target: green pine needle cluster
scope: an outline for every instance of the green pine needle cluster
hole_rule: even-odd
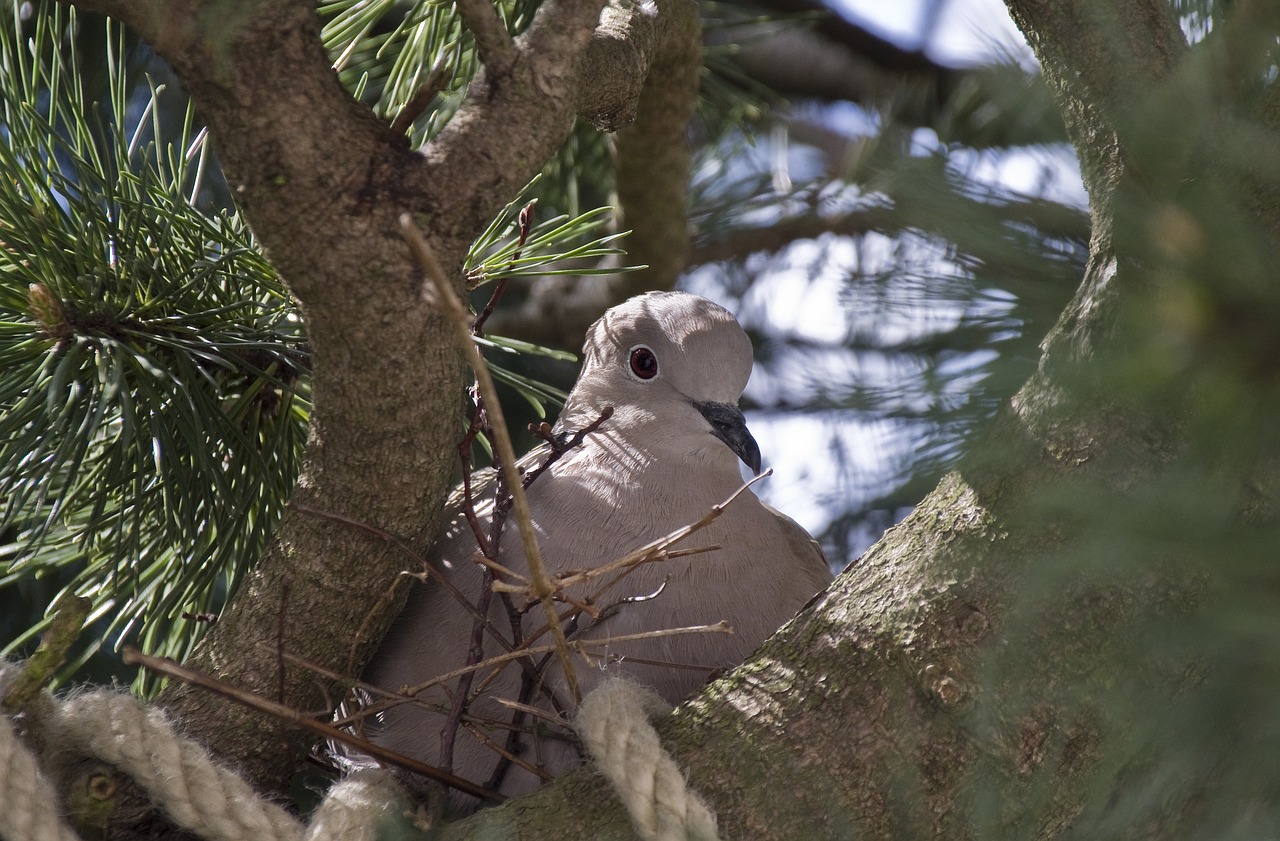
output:
[[[226,210],[204,213],[190,203],[206,175],[207,147],[190,107],[180,99],[178,131],[165,137],[160,116],[172,95],[155,83],[143,86],[120,70],[129,45],[121,28],[109,25],[106,52],[110,74],[105,101],[87,100],[74,12],[42,8],[25,21],[16,16],[0,41],[1,97],[6,141],[0,151],[0,422],[1,587],[26,577],[62,573],[69,589],[93,599],[98,641],[134,636],[151,650],[182,658],[196,635],[184,632],[190,615],[208,612],[234,587],[271,532],[297,470],[309,412],[305,335],[295,307],[238,216]],[[23,647],[38,625],[9,644]]]
[[[9,600],[39,578],[93,600],[90,639],[64,671],[69,676],[100,648],[129,639],[152,653],[183,659],[259,554],[280,516],[300,467],[310,411],[308,344],[298,309],[233,206],[216,206],[223,187],[204,132],[185,96],[160,82],[165,70],[118,25],[88,19],[52,3],[15,4],[0,41],[0,329],[0,599]],[[381,113],[394,115],[419,81],[405,69],[456,61],[457,97],[476,64],[448,5],[346,2],[327,5],[329,43],[345,80]],[[474,245],[465,270],[473,286],[531,274],[600,272],[601,258],[618,256],[607,207],[533,223],[517,256],[518,214],[528,195],[514,201]],[[564,393],[497,364],[493,371],[544,416],[545,402],[563,402]],[[482,343],[496,353],[573,356],[492,335]],[[10,615],[5,653],[28,649],[48,620],[15,629]],[[456,104],[436,103],[412,129],[420,138],[431,135]],[[521,28],[529,10],[517,3],[503,11],[513,29]],[[387,28],[380,21],[398,12],[400,21]]]
[[[440,76],[439,94],[432,106],[414,125],[410,135],[415,148],[435,136],[456,112],[466,87],[480,67],[474,43],[452,3],[414,2],[407,0],[333,0],[319,4],[319,12],[324,23],[323,41],[345,86],[389,123],[417,96],[433,73]],[[509,0],[495,4],[499,15],[514,35],[527,28],[539,3],[528,0]]]

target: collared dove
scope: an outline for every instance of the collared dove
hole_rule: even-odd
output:
[[[698,520],[742,486],[739,460],[758,473],[761,455],[737,405],[753,365],[750,341],[730,312],[704,298],[682,292],[653,292],[614,307],[592,326],[585,340],[583,369],[553,432],[562,441],[594,423],[610,407],[613,414],[536,477],[527,491],[543,561],[551,574],[599,567]],[[574,656],[574,671],[584,693],[611,675],[626,674],[674,705],[696,691],[713,672],[737,664],[831,580],[821,548],[796,522],[764,504],[748,489],[727,506],[719,518],[672,548],[720,547],[710,551],[637,566],[604,593],[607,576],[567,588],[566,595],[580,602],[590,598],[602,612],[594,622],[586,613],[566,629],[572,640],[588,641],[728,621],[734,631],[655,637],[584,648]],[[492,682],[489,668],[477,671],[471,691],[484,690],[468,704],[462,726],[446,729],[450,704],[460,685],[456,677],[419,694],[416,702],[392,705],[362,727],[368,739],[429,764],[439,764],[443,729],[454,733],[453,773],[513,795],[541,783],[521,762],[554,777],[580,761],[567,732],[534,715],[518,715],[519,726],[541,730],[508,743],[514,712],[494,699],[516,700],[547,710],[573,706],[556,657],[540,653],[522,665],[511,661]],[[419,584],[364,675],[365,681],[394,692],[467,665],[476,617],[436,580]],[[473,534],[460,513],[432,554],[438,568],[473,605],[483,586]],[[501,655],[512,647],[513,619],[497,594],[489,608],[483,656]],[[513,513],[500,543],[500,564],[523,576],[528,570]],[[518,621],[526,639],[547,621],[536,602]],[[546,460],[551,448],[544,446],[521,461],[527,471]],[[516,750],[520,763],[505,762],[485,739]],[[477,514],[487,523],[493,506],[476,504]],[[518,593],[511,601],[519,609],[528,599]],[[545,646],[551,639],[546,633],[532,644]]]

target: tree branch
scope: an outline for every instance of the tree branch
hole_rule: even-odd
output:
[[[507,74],[518,57],[518,52],[504,24],[490,0],[457,0],[457,10],[467,28],[475,39],[480,59],[491,75],[500,77]]]
[[[577,108],[601,128],[616,131],[617,192],[621,213],[618,226],[632,231],[624,243],[630,263],[645,265],[649,268],[587,283],[564,277],[546,277],[535,282],[520,309],[496,314],[496,332],[562,347],[576,347],[588,325],[610,306],[649,289],[672,289],[686,263],[688,252],[687,194],[691,156],[687,131],[696,102],[701,61],[701,25],[696,3],[689,0],[659,0],[654,14],[639,8],[610,7],[586,57],[583,73],[603,83],[581,91]]]
[[[1085,184],[1096,205],[1114,186],[1120,172],[1122,151],[1114,131],[1124,122],[1125,110],[1142,101],[1154,86],[1168,77],[1188,47],[1169,4],[1161,0],[1145,0],[1117,5],[1096,0],[1007,0],[1008,9],[1037,55],[1064,114],[1069,133],[1080,157]],[[1094,230],[1104,235],[1110,228],[1095,219]],[[1097,138],[1111,136],[1113,141],[1101,144]]]

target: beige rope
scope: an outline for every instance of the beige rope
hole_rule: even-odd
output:
[[[669,711],[669,706],[647,689],[626,680],[616,679],[604,683],[586,697],[578,713],[577,727],[589,754],[623,800],[631,817],[633,826],[644,841],[718,841],[716,816],[698,795],[689,789],[683,772],[662,746],[648,716]]]

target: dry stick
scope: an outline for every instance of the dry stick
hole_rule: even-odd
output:
[[[500,505],[505,493],[504,473],[499,475],[494,488],[495,497],[488,539],[484,536],[476,513],[471,484],[471,445],[481,430],[492,439],[493,433],[483,396],[477,383],[474,395],[475,411],[466,435],[458,447],[462,470],[464,514],[473,532],[481,556],[496,563],[506,514]],[[445,724],[440,733],[440,765],[452,772],[457,733],[462,718],[470,703],[474,672],[469,672],[459,679]],[[504,277],[495,286],[483,310],[470,324],[470,333],[481,338],[485,322],[492,314],[508,286],[509,278]],[[481,589],[475,606],[478,614],[487,618],[493,596],[494,568],[486,565],[482,571]],[[471,641],[466,661],[469,666],[484,659],[484,652],[486,622],[477,619],[472,622]],[[529,233],[533,201],[522,207],[518,217],[519,231],[517,246],[508,264],[508,270],[512,269],[520,258]],[[512,645],[521,643],[519,627],[513,627]],[[522,685],[532,682],[527,670],[529,663],[522,681]]]
[[[493,554],[488,541],[484,535],[475,510],[472,482],[472,464],[470,454],[471,447],[482,427],[484,410],[483,402],[477,393],[474,399],[476,409],[465,435],[458,445],[461,468],[463,497],[462,504],[463,512],[482,555],[487,557]]]
[[[720,516],[728,505],[759,480],[772,475],[772,468],[768,468],[741,486],[723,502],[715,505],[704,516],[694,523],[684,526],[620,558],[606,564],[585,570],[563,574],[554,579],[555,589],[560,590],[601,576],[619,569],[635,566],[654,558],[673,544],[707,526]],[[496,587],[505,591],[506,587]],[[523,592],[517,588],[514,592]]]
[[[596,420],[578,431],[566,442],[558,441],[551,433],[551,427],[545,422],[539,426],[529,425],[530,432],[545,441],[550,447],[550,454],[540,465],[524,474],[521,485],[527,490],[537,478],[566,453],[580,445],[587,435],[598,430],[614,413],[613,407],[607,405]],[[511,592],[529,592],[529,587],[513,587],[505,582],[493,582],[489,586],[495,586],[508,612],[513,632],[514,650],[521,650],[548,630],[546,624],[528,640],[524,639],[522,614],[515,609],[510,598]],[[534,682],[526,666],[519,695],[522,701],[527,701],[532,692]],[[558,616],[561,623],[574,619],[585,607],[574,602],[574,607]],[[477,694],[484,691],[500,673],[496,670],[483,680]],[[501,763],[489,781],[490,786],[496,786],[504,770]],[[543,683],[543,690],[557,709],[563,711],[560,703]],[[495,502],[494,523],[496,527],[500,525],[503,512]],[[518,733],[513,731],[509,743],[518,738]],[[542,665],[534,665],[535,673],[540,672]],[[518,722],[519,712],[513,719],[513,725]],[[520,580],[527,582],[522,576],[512,576]],[[564,594],[557,589],[563,599]]]
[[[727,621],[722,620],[714,624],[679,627],[584,640],[577,640],[566,644],[579,652],[592,648],[603,648],[620,643],[646,639],[702,633],[734,633]],[[435,677],[423,683],[408,687],[406,695],[415,695],[431,687],[454,679],[466,673],[501,665],[523,657],[556,652],[558,648],[555,644],[530,647],[491,657],[482,662],[462,667]]]
[[[554,777],[543,769],[521,759],[507,746],[502,745],[485,733],[483,728],[468,722],[465,726],[474,738],[500,757],[499,765],[485,786],[497,788],[491,781],[497,779],[499,786],[505,772],[504,766],[517,765],[527,772],[540,778],[543,783],[551,781]]]
[[[676,558],[703,554],[716,550],[718,545],[680,550],[656,549],[622,569],[593,594],[593,599],[607,592],[643,564],[664,562]],[[549,631],[549,626],[544,623],[522,640],[520,645],[510,653],[515,657],[523,652],[540,653],[552,651],[554,647],[550,646],[528,649],[530,645]],[[694,626],[674,630],[678,633],[696,632],[699,628],[704,632],[720,632],[731,633],[732,629],[724,619],[714,625]],[[561,625],[576,620],[582,611],[580,607],[570,607],[557,616]],[[477,693],[482,692],[498,677],[500,670],[495,668],[483,680]],[[669,635],[665,629],[639,633],[636,638]],[[572,645],[579,646],[584,642],[573,642]],[[502,592],[502,596],[510,596],[509,592]],[[609,638],[616,642],[620,638]]]
[[[513,580],[522,581],[528,581],[525,576],[501,564],[496,561],[482,555],[478,555],[473,557],[472,561],[477,564]]]
[[[620,570],[619,574],[605,584],[591,596],[593,600],[609,590],[642,564],[663,561],[682,555],[693,555],[708,551],[711,547],[701,547],[685,550],[670,551],[671,546],[710,524],[722,514],[723,510],[754,484],[762,479],[772,475],[772,468],[768,468],[739,487],[722,502],[714,506],[698,521],[679,528],[656,540],[610,563],[584,571],[567,573],[556,578],[558,591],[567,586],[587,581],[607,573]],[[550,624],[544,624],[522,641],[525,646],[537,639],[549,630]],[[561,628],[561,624],[581,612],[575,607],[558,616],[558,622],[552,623],[557,628]],[[505,595],[515,592],[525,592],[525,588],[510,587],[496,581],[495,589]],[[479,691],[483,691],[497,676],[498,671],[494,669],[481,683]],[[729,626],[722,622],[726,630]]]
[[[489,412],[489,419],[494,432],[494,444],[501,456],[501,467],[511,493],[535,595],[542,603],[558,647],[567,685],[576,704],[581,702],[581,695],[562,627],[555,623],[556,611],[552,597],[553,591],[548,580],[532,524],[532,516],[516,466],[516,458],[507,425],[499,404],[495,385],[470,332],[470,320],[425,238],[408,213],[400,216],[402,231],[411,250],[435,287],[437,300],[444,306],[453,321],[463,348],[475,373]]]
[[[495,702],[507,708],[521,711],[533,717],[539,718],[555,726],[572,732],[572,727],[567,721],[540,708],[501,697],[493,697]]]
[[[529,425],[530,433],[547,442],[551,449],[550,455],[542,464],[526,473],[522,481],[526,489],[541,475],[567,452],[579,446],[587,435],[596,431],[614,414],[614,406],[605,406],[596,420],[587,426],[575,432],[567,443],[559,443],[552,434],[550,426],[544,422],[540,426]]]
[[[446,784],[479,798],[500,803],[507,799],[504,795],[484,788],[470,781],[401,755],[328,724],[310,718],[293,708],[272,701],[180,665],[170,659],[145,655],[130,645],[123,648],[122,659],[126,665],[141,666],[166,676],[178,679],[322,736],[327,739],[349,745],[371,756]]]
[[[544,422],[539,426],[529,425],[530,432],[547,442],[551,450],[540,465],[524,474],[521,482],[525,490],[567,452],[581,445],[587,435],[599,429],[602,424],[613,415],[614,407],[606,406],[596,420],[578,431],[566,442],[555,439],[549,425]],[[545,662],[536,665],[531,659],[520,663],[523,671],[518,697],[521,702],[530,702],[535,689],[540,689],[558,712],[564,713],[564,706],[546,683],[537,678]],[[525,714],[521,709],[513,709],[511,722],[512,728],[508,735],[506,749],[486,783],[489,788],[499,788],[511,764],[506,757],[515,753],[522,735],[521,728]],[[515,609],[509,592],[500,592],[499,596],[507,612],[512,632],[512,641],[515,646],[523,648],[526,644],[523,631],[523,613]],[[495,538],[499,535],[511,497],[507,496],[508,505],[504,508],[500,499],[495,500],[493,520]],[[523,209],[520,216],[521,236],[519,245],[523,246],[529,227],[529,216],[534,206],[532,202]],[[490,304],[476,321],[481,326],[492,310],[495,300],[499,293],[495,292]],[[482,684],[477,695],[487,687],[497,675],[496,670]],[[521,253],[518,248],[513,263]]]
[[[503,750],[499,752],[500,758],[489,777],[485,782],[485,786],[499,791],[514,760],[507,757],[515,757],[524,735],[524,725],[525,713],[521,710],[512,710],[505,746]],[[521,701],[530,701],[536,684],[528,672],[521,675],[518,697]],[[503,597],[504,603],[510,612],[510,598]],[[553,706],[555,703],[554,695],[551,695]]]
[[[495,284],[495,288],[485,306],[481,312],[472,323],[471,328],[472,334],[478,337],[484,337],[483,329],[485,324],[494,311],[496,306],[503,296],[509,283],[509,277],[503,277]],[[524,206],[518,216],[519,231],[517,245],[508,263],[508,271],[513,270],[516,264],[520,259],[531,228],[532,212],[537,200],[535,199]]]
[[[351,682],[353,687],[374,695],[406,701],[413,699],[360,680],[352,680],[349,675],[325,667],[308,659],[287,651],[279,653],[287,662],[299,666],[308,671],[338,682]],[[254,644],[257,649],[269,654],[276,655],[275,649],[267,643],[260,641]],[[335,725],[353,720],[361,716],[354,714],[340,720],[335,720]]]
[[[611,637],[570,641],[567,645],[585,656],[589,648],[600,648],[624,642],[688,634],[721,633],[730,634],[734,633],[732,626],[724,619],[714,624],[690,626],[632,633]],[[495,656],[482,663],[467,668],[477,669],[500,665],[521,656],[530,656],[534,654],[550,654],[558,650],[552,645],[526,647],[528,648]],[[499,670],[495,669],[485,678],[477,692],[483,692],[497,675]],[[456,673],[451,673],[428,682],[425,686],[429,686],[438,681],[447,678]],[[546,626],[542,626],[540,633],[546,632]],[[416,691],[422,687],[412,687]]]
[[[446,723],[440,732],[440,765],[447,770],[452,771],[454,751],[458,727],[469,703],[469,695],[475,673],[469,672],[459,679]],[[474,619],[472,624],[471,643],[468,651],[467,662],[472,663],[478,662],[484,658],[484,640],[488,614],[493,594],[494,575],[491,569],[482,568],[482,588],[476,604],[477,614],[485,619]]]
[[[431,575],[461,605],[474,616],[484,616],[476,612],[475,607],[457,588],[447,575],[442,574],[425,558],[419,554],[399,537],[385,530],[346,516],[313,508],[291,501],[290,506],[302,512],[329,519],[361,529],[390,543],[421,565],[424,570],[424,575]],[[376,605],[357,632],[357,638],[361,635],[377,609]],[[507,648],[507,643],[493,626],[489,624],[490,633],[498,639]],[[401,572],[401,576],[408,575],[418,578],[422,577],[412,573]],[[393,590],[400,580],[398,576],[389,591]],[[385,593],[378,605],[384,603],[388,599]],[[349,670],[354,671],[353,665]]]
[[[498,543],[485,537],[476,512],[471,480],[472,468],[471,447],[477,435],[483,430],[491,437],[492,431],[489,425],[483,397],[477,384],[471,391],[475,408],[468,430],[458,445],[463,487],[462,509],[477,545],[479,557],[496,557]],[[444,769],[452,771],[457,734],[462,717],[467,710],[473,674],[468,674],[460,678],[451,703],[445,726],[439,732],[440,745],[439,762]],[[467,655],[467,663],[473,663],[483,659],[485,630],[490,624],[488,616],[493,593],[492,585],[494,578],[493,570],[486,566],[481,571],[481,589],[475,605],[475,614],[472,621],[471,640]]]

